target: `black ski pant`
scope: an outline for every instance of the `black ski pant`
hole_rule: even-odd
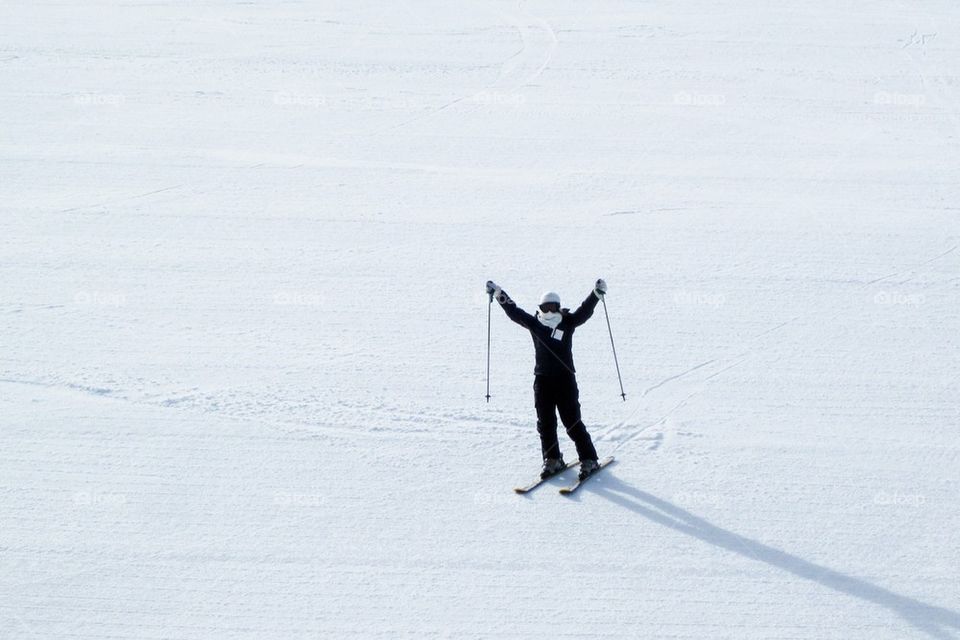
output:
[[[537,427],[540,438],[543,458],[559,458],[560,454],[557,432],[558,427],[557,418],[558,413],[568,435],[575,444],[579,460],[597,460],[597,454],[589,434],[581,419],[581,410],[579,402],[579,391],[575,375],[535,375],[534,389],[535,403],[538,418]]]

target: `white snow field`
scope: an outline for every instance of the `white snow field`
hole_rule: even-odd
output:
[[[0,6],[0,633],[3,639],[609,638],[960,639],[960,13],[955,1],[765,2],[570,0],[443,2],[5,0]],[[575,308],[601,276],[609,282],[608,309],[627,396],[622,402],[602,307],[577,333],[575,347],[584,418],[600,452],[618,460],[571,497],[557,495],[574,471],[523,497],[511,491],[539,471],[530,336],[492,307],[491,402],[485,402],[488,277],[531,311],[541,291],[555,288]]]

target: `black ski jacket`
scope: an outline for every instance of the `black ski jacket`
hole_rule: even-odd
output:
[[[561,309],[562,319],[556,330],[545,326],[534,316],[519,308],[511,298],[501,290],[498,301],[508,317],[515,322],[528,329],[534,342],[536,358],[535,375],[575,375],[575,370],[572,352],[572,337],[576,328],[586,322],[592,315],[599,301],[597,295],[592,292],[576,311],[572,312],[568,309]]]

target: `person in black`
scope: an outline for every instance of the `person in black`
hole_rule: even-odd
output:
[[[538,432],[540,437],[543,460],[542,477],[549,477],[565,468],[557,437],[557,411],[569,437],[575,444],[580,463],[580,478],[586,477],[598,468],[597,454],[589,434],[581,419],[581,410],[572,352],[572,338],[576,328],[585,323],[592,315],[601,297],[606,294],[607,284],[600,278],[593,290],[576,311],[560,307],[560,296],[552,291],[542,294],[536,315],[532,315],[521,309],[495,282],[487,281],[487,292],[495,297],[509,318],[529,330],[535,347],[534,392]]]

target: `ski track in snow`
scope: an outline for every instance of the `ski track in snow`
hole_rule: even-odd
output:
[[[960,333],[957,15],[947,3],[847,7],[816,1],[799,6],[681,3],[501,1],[430,6],[421,3],[122,5],[41,4],[17,0],[1,6],[0,97],[6,135],[0,142],[0,514],[0,638],[592,638],[960,639],[957,337]],[[577,334],[575,351],[584,417],[601,454],[618,460],[567,500],[556,494],[576,473],[569,471],[523,498],[510,490],[538,470],[530,337],[493,308],[491,402],[485,403],[486,278],[495,279],[527,310],[547,287],[575,306],[601,275],[611,284],[608,306],[627,397],[621,401],[602,308]]]
[[[685,398],[652,424],[646,426],[632,425],[628,421],[644,406],[640,405],[632,411],[630,415],[612,428],[600,433],[600,437],[617,442],[613,450],[618,450],[628,442],[636,439],[647,440],[652,439],[644,433],[663,424],[673,412],[685,405],[687,401],[703,389],[699,389]],[[718,360],[708,360],[679,373],[663,379],[654,385],[644,390],[642,395],[643,399],[651,392],[671,383],[709,365],[714,364]],[[757,349],[752,349],[731,358],[737,361],[707,376],[700,382],[706,382],[735,368],[747,360],[741,356],[749,357]],[[753,338],[757,339],[773,333],[803,318],[803,316],[796,316],[764,331]],[[923,267],[951,254],[958,247],[955,245],[949,249],[929,259],[919,262],[916,266]],[[900,275],[904,272],[898,272],[866,282],[863,286],[867,287]],[[658,433],[652,437],[654,443],[649,449],[658,449],[663,442],[663,433]],[[622,431],[632,431],[627,436],[617,437]],[[899,284],[908,282],[911,278]]]

